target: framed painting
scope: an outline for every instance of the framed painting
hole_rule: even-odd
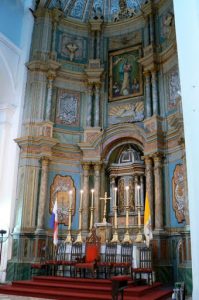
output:
[[[125,49],[112,52],[109,53],[109,63],[110,61],[109,70],[109,100],[112,101],[130,98],[141,95],[143,94],[142,73],[142,68],[138,61],[141,56],[141,46],[138,46]]]

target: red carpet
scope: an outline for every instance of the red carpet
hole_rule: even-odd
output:
[[[36,276],[32,280],[22,281],[15,281],[8,285],[4,285],[0,286],[0,294],[5,294],[26,296],[62,300],[91,300],[95,299],[104,300],[111,300],[111,281],[103,279],[93,279],[73,278],[46,276]],[[144,300],[156,300],[167,299],[171,294],[171,289],[165,288],[160,283],[156,283],[151,286],[146,285],[138,286],[133,285],[133,281],[129,281],[129,285],[127,289],[125,289],[124,296],[124,300],[135,300],[139,299]]]

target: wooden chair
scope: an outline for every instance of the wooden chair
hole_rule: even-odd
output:
[[[86,273],[90,272],[93,278],[95,275],[96,270],[97,266],[97,262],[100,260],[100,256],[101,238],[96,235],[96,230],[97,229],[93,228],[90,236],[88,238],[87,236],[85,247],[85,255],[82,260],[82,261],[76,264],[75,265],[75,271],[76,277],[78,272],[80,273],[80,277],[81,277],[83,271],[83,276],[86,277]]]
[[[153,278],[152,273],[153,275],[152,262],[152,251],[151,247],[149,248],[145,247],[141,247],[140,249],[139,247],[139,263],[138,267],[134,268],[132,268],[132,278],[135,280],[140,280],[142,279],[142,275],[145,274],[147,277],[147,283],[149,284],[153,284]]]
[[[115,276],[118,272],[119,269],[119,274],[127,274],[131,273],[132,262],[133,246],[132,244],[128,243],[124,243],[122,244],[121,245],[121,251],[119,259],[119,261],[116,261],[113,265],[115,272]]]
[[[111,273],[113,266],[116,261],[117,255],[117,243],[107,243],[106,246],[105,250],[105,254],[103,256],[103,261],[101,261],[97,262],[97,273],[98,277],[100,277],[100,273],[104,274],[105,278],[110,278]]]
[[[46,275],[47,273],[47,264],[48,250],[46,246],[43,246],[40,250],[40,260],[39,262],[33,263],[32,262],[30,270],[31,272],[31,278],[34,275]]]
[[[67,257],[68,255],[65,250],[65,254],[63,262],[62,260],[63,271],[63,275],[65,275],[67,270],[65,269],[68,267],[69,267],[69,271],[70,277],[75,276],[75,273],[74,268],[76,264],[82,260],[82,243],[73,243],[71,247],[71,253],[70,251],[69,257]]]

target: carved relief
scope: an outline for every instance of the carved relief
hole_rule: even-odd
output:
[[[108,118],[109,124],[115,124],[127,122],[129,123],[141,121],[144,119],[144,106],[143,102],[138,102],[134,104],[131,103],[116,105],[109,106],[109,113]]]
[[[179,98],[179,93],[181,88],[180,87],[180,81],[179,74],[178,70],[173,70],[168,76],[168,88],[169,96],[168,105],[168,109],[169,111],[175,109],[177,104],[177,98]]]
[[[58,54],[58,58],[59,58],[80,63],[86,63],[87,61],[87,39],[83,37],[78,37],[67,33],[59,32],[58,35],[58,48],[57,50]]]
[[[173,208],[175,212],[176,217],[179,223],[183,222],[185,219],[185,195],[184,176],[184,166],[180,164],[178,164],[175,169],[174,172],[172,180],[173,194]]]
[[[72,196],[72,215],[76,214],[75,213],[76,203],[76,191],[73,180],[70,176],[66,176],[56,175],[50,188],[50,205],[49,210],[51,214],[53,209],[54,203],[57,198],[58,216],[58,223],[68,225],[68,211],[70,203],[69,195],[69,191],[72,190],[73,191]]]
[[[160,42],[163,43],[166,41],[171,42],[175,39],[175,27],[174,16],[172,12],[171,11],[167,11],[167,12],[163,14],[160,18]]]
[[[68,126],[79,126],[79,111],[80,99],[80,95],[81,94],[70,91],[64,90],[60,90],[59,92],[57,104],[56,119],[56,123],[59,124],[64,124]]]

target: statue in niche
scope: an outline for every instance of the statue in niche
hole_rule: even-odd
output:
[[[50,187],[50,204],[49,211],[51,214],[56,200],[57,200],[57,204],[58,222],[60,224],[68,225],[68,211],[70,203],[69,195],[69,191],[72,190],[73,191],[72,196],[72,215],[76,214],[75,213],[76,201],[76,192],[73,180],[70,176],[66,176],[56,175]]]
[[[174,21],[174,17],[173,13],[169,12],[168,11],[167,15],[166,15],[163,23],[164,27],[164,33],[166,38],[170,40],[174,38],[175,34]]]
[[[173,192],[173,208],[175,212],[176,217],[178,221],[178,223],[182,223],[185,219],[185,195],[184,176],[184,166],[180,164],[178,164],[175,169],[174,172],[172,180]]]
[[[70,61],[73,61],[75,57],[75,53],[78,49],[78,47],[75,43],[71,41],[70,43],[65,45],[65,46],[69,52],[70,57]]]

